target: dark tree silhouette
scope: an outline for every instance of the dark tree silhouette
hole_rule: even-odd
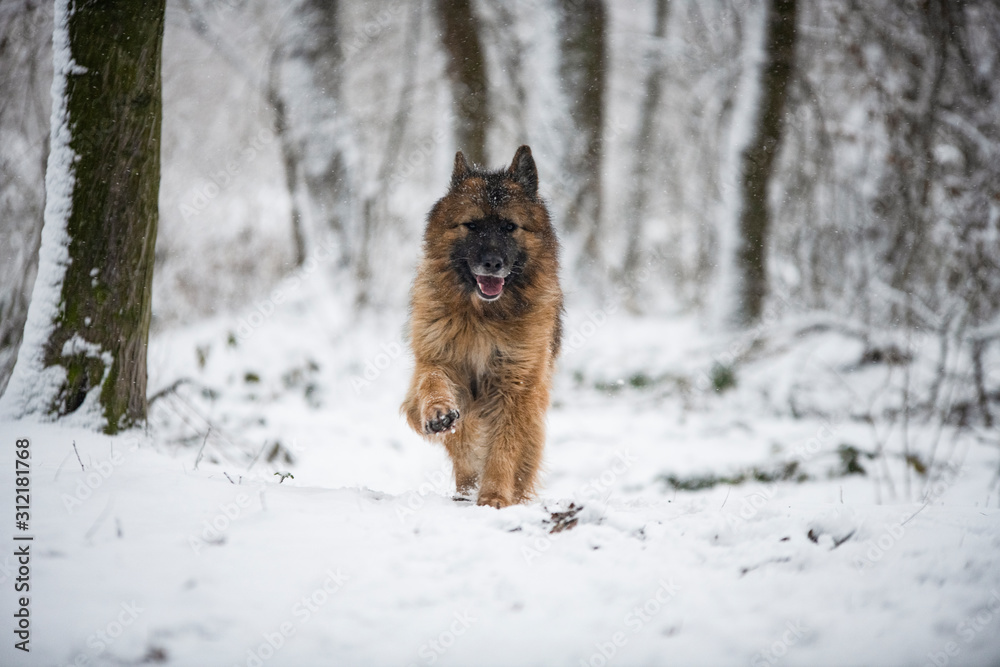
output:
[[[736,275],[738,293],[736,311],[733,315],[736,325],[747,326],[759,321],[767,291],[767,255],[768,233],[772,216],[768,200],[769,187],[774,173],[774,165],[782,140],[786,94],[792,71],[796,40],[796,0],[771,0],[766,6],[763,58],[761,65],[760,96],[751,140],[739,157],[742,179],[741,206],[738,216]]]
[[[606,8],[601,0],[560,0],[561,41],[562,45],[561,74],[570,105],[570,114],[574,123],[569,159],[571,183],[570,202],[565,219],[565,225],[568,231],[581,233],[584,237],[583,254],[587,261],[599,260],[600,256],[598,245],[602,212],[602,196],[601,177],[603,161],[603,132],[606,94],[607,30]]]
[[[436,0],[436,9],[441,31],[441,38],[447,54],[447,72],[451,80],[455,121],[456,143],[470,161],[476,164],[486,165],[486,139],[489,121],[486,68],[479,24],[472,10],[469,0]]]

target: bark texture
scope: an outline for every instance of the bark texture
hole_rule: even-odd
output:
[[[100,386],[100,401],[109,434],[146,420],[146,363],[160,180],[161,87],[161,59],[165,3],[146,0],[111,0],[100,3],[77,3],[72,10],[68,23],[71,54],[78,68],[67,76],[66,89],[71,147],[77,156],[71,211],[67,224],[70,262],[66,268],[61,295],[62,309],[45,349],[45,366],[63,366],[67,377],[49,412],[58,416],[76,412],[91,389]]]

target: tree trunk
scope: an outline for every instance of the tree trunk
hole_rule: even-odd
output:
[[[767,245],[771,214],[767,193],[774,173],[773,165],[781,144],[787,86],[791,76],[796,40],[796,0],[771,0],[766,6],[763,57],[760,67],[760,95],[750,140],[739,157],[741,178],[740,189],[735,265],[737,300],[731,318],[737,326],[748,327],[760,319],[767,288]]]
[[[290,214],[294,251],[294,264],[297,269],[305,263],[307,252],[307,242],[302,215],[302,206],[299,200],[302,190],[299,186],[300,176],[298,172],[300,161],[292,141],[290,140],[285,102],[278,90],[277,64],[278,60],[275,56],[270,64],[266,98],[273,111],[273,129],[279,142],[286,183],[290,201]]]
[[[339,262],[343,265],[350,262],[352,253],[349,222],[356,217],[345,149],[350,141],[349,124],[344,116],[340,99],[342,59],[339,40],[338,3],[332,0],[301,0],[291,14],[291,21],[281,45],[280,66],[272,66],[267,95],[275,111],[275,132],[279,139],[292,208],[291,214],[297,264],[301,264],[312,245],[328,233],[333,232],[341,244]]]
[[[457,146],[472,163],[486,166],[486,142],[489,118],[487,88],[487,75],[479,24],[473,13],[470,0],[436,0],[435,4],[439,23],[442,33],[442,42],[447,55],[447,71],[451,81]]]
[[[654,156],[660,157],[654,146],[656,120],[662,94],[664,72],[663,41],[665,37],[669,5],[668,0],[655,0],[655,21],[653,35],[655,41],[648,54],[651,63],[645,84],[645,91],[640,110],[640,124],[634,151],[634,162],[626,222],[628,233],[623,271],[624,279],[630,290],[630,297],[634,299],[636,287],[634,283],[636,270],[640,264],[644,218],[646,214],[649,182],[648,177]]]
[[[146,420],[146,352],[151,311],[151,287],[158,216],[161,114],[161,54],[166,0],[109,0],[98,5],[57,0],[54,39],[53,117],[50,155],[46,178],[46,208],[38,275],[29,311],[24,344],[5,398],[15,414],[35,413],[56,418],[76,413],[84,405],[81,421],[111,433]]]
[[[386,143],[386,147],[379,166],[377,180],[377,189],[366,196],[363,206],[361,237],[355,272],[358,285],[354,304],[360,309],[371,305],[373,267],[379,260],[376,244],[378,233],[391,218],[388,205],[393,188],[391,181],[391,171],[399,165],[409,123],[412,113],[412,103],[417,81],[418,51],[421,37],[422,13],[421,3],[416,3],[411,6],[405,29],[406,36],[403,51],[404,63],[401,74],[403,79]]]
[[[598,247],[602,212],[601,176],[603,165],[603,133],[606,85],[607,42],[606,35],[606,12],[602,0],[560,0],[562,56],[560,69],[570,106],[570,114],[575,125],[570,136],[576,139],[569,151],[569,165],[572,187],[565,222],[566,230],[583,234],[583,259],[592,261],[601,259]]]

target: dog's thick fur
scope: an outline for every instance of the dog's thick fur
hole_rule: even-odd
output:
[[[529,147],[521,146],[507,170],[487,171],[470,167],[460,151],[456,156],[450,190],[431,210],[424,235],[423,256],[412,291],[410,341],[415,357],[415,371],[402,411],[412,429],[429,439],[441,441],[452,459],[458,494],[471,496],[478,484],[478,504],[499,508],[523,501],[533,496],[545,438],[545,419],[555,361],[560,349],[562,296],[558,280],[558,243],[545,206],[537,194],[538,175]]]

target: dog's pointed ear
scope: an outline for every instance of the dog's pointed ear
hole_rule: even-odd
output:
[[[455,156],[453,173],[451,180],[451,187],[454,188],[458,186],[469,174],[471,168],[464,155],[461,151],[458,151]]]
[[[538,182],[538,178],[536,166],[531,153],[531,149],[526,145],[522,145],[517,151],[511,164],[508,170],[509,175],[515,182],[519,184],[526,196],[533,199],[537,196]]]

